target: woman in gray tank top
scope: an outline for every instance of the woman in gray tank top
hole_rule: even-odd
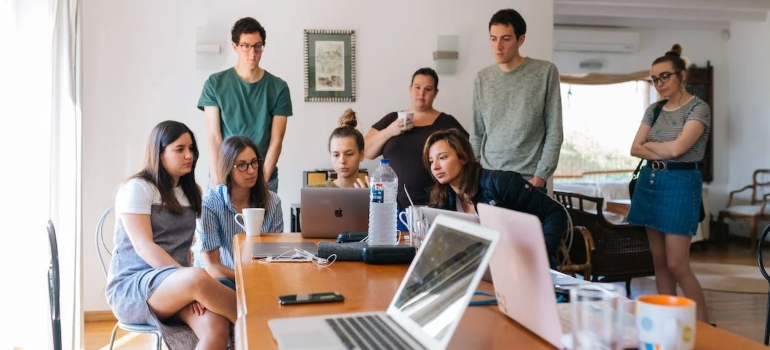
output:
[[[631,224],[645,226],[653,257],[657,290],[659,294],[676,295],[677,284],[681,288],[685,296],[697,302],[697,319],[708,323],[708,318],[704,294],[696,277],[690,268],[689,253],[691,238],[697,233],[702,195],[702,179],[698,164],[703,158],[711,124],[711,113],[707,103],[686,91],[687,65],[681,57],[681,47],[677,44],[663,56],[652,63],[650,82],[666,101],[662,108],[651,105],[647,110],[632,145],[631,155],[648,160],[639,174],[627,220]]]
[[[157,125],[152,131],[147,144],[144,169],[131,177],[121,187],[116,198],[115,247],[110,266],[106,296],[113,313],[121,322],[151,324],[159,328],[169,349],[191,349],[199,345],[203,348],[226,348],[230,332],[230,324],[236,320],[236,293],[215,280],[203,269],[190,267],[190,248],[193,240],[196,217],[201,214],[201,191],[195,182],[194,171],[199,153],[192,131],[184,124],[173,121],[166,121]]]

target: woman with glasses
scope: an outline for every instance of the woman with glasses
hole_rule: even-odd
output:
[[[109,305],[117,319],[124,323],[149,324],[158,327],[169,349],[215,348],[222,349],[227,346],[230,324],[237,319],[235,292],[219,283],[201,269],[190,267],[190,249],[193,239],[196,219],[201,213],[201,191],[195,182],[194,171],[199,153],[193,132],[185,125],[174,121],[166,121],[159,124],[152,130],[146,149],[144,169],[129,178],[120,188],[115,199],[116,222],[114,239],[115,243],[105,294]],[[180,322],[190,327],[179,327]]]
[[[697,319],[708,323],[707,310],[703,291],[690,266],[689,257],[691,239],[697,232],[702,196],[702,181],[699,165],[704,156],[711,123],[711,112],[707,103],[686,91],[687,65],[681,55],[682,46],[675,44],[672,49],[652,63],[650,82],[663,99],[661,108],[653,104],[646,111],[631,148],[631,155],[646,159],[646,165],[641,168],[634,192],[627,220],[630,224],[645,226],[653,257],[657,290],[659,294],[677,295],[677,284],[687,297],[697,302]]]
[[[364,138],[360,131],[356,129],[357,123],[356,115],[353,110],[348,108],[339,119],[339,125],[332,133],[329,138],[328,147],[331,159],[332,166],[336,173],[337,177],[318,184],[312,185],[309,187],[360,188],[367,188],[367,184],[361,180],[358,174],[360,164],[364,158]]]
[[[208,273],[235,290],[234,280],[233,241],[234,235],[243,231],[234,218],[237,213],[242,213],[243,208],[265,208],[262,232],[283,232],[283,217],[280,200],[277,194],[268,190],[263,169],[263,163],[259,156],[258,148],[250,138],[238,135],[227,138],[222,143],[217,170],[219,178],[223,179],[223,183],[210,189],[203,199],[201,215],[196,228],[197,240],[194,246],[194,266],[205,268]]]

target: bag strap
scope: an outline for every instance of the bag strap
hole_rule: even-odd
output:
[[[663,101],[658,101],[653,109],[653,113],[652,118],[651,127],[654,126],[654,125],[660,114],[664,105],[666,104],[668,100],[661,100]],[[641,159],[632,176],[632,180],[637,178],[641,168],[642,162],[643,164],[644,159]]]

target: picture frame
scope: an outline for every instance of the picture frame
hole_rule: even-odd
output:
[[[304,90],[305,102],[355,102],[356,98],[355,42],[355,30],[338,30],[304,29]]]

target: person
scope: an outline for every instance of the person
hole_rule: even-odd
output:
[[[150,324],[158,327],[169,348],[194,348],[196,344],[200,348],[226,348],[230,333],[230,323],[237,321],[235,292],[218,282],[201,269],[190,267],[190,248],[193,240],[196,217],[201,214],[201,191],[195,182],[194,171],[199,154],[194,135],[186,125],[175,121],[165,121],[154,127],[148,140],[143,169],[125,181],[116,195],[115,204],[116,218],[114,240],[115,244],[105,291],[108,303],[117,319],[124,323]],[[177,326],[179,322],[186,324],[190,328]]]
[[[234,67],[211,75],[205,83],[197,107],[204,111],[207,124],[208,153],[210,160],[210,185],[213,187],[225,181],[217,176],[218,159],[222,140],[233,135],[244,135],[250,137],[260,149],[259,158],[264,161],[263,168],[270,190],[277,193],[278,189],[278,170],[276,166],[281,153],[288,117],[292,115],[292,105],[288,86],[285,81],[260,67],[260,62],[266,43],[266,31],[258,21],[248,16],[235,22],[231,32],[232,48],[239,59]]]
[[[550,62],[522,56],[519,51],[526,39],[526,23],[520,14],[512,9],[503,9],[494,14],[489,23],[490,44],[496,63],[479,71],[475,80],[473,98],[473,121],[470,139],[475,156],[481,160],[481,165],[486,168],[518,172],[537,187],[545,187],[547,181],[553,174],[557,166],[563,137],[559,75],[556,66]]]
[[[258,148],[250,138],[239,135],[229,137],[223,141],[220,153],[217,174],[224,183],[210,189],[203,199],[201,215],[196,227],[197,240],[193,248],[194,256],[194,266],[204,268],[212,276],[233,289],[235,279],[233,253],[233,236],[244,231],[237,223],[234,217],[245,208],[265,208],[264,220],[262,226],[262,232],[283,232],[283,216],[280,197],[268,189],[265,180],[263,160],[258,156]]]
[[[310,187],[361,188],[368,188],[366,182],[361,180],[359,176],[359,166],[364,158],[364,153],[365,143],[363,135],[356,127],[358,123],[356,118],[356,114],[352,109],[348,108],[339,119],[339,125],[332,133],[329,138],[328,145],[332,166],[336,173],[337,177],[318,184],[310,185]]]
[[[418,150],[422,147],[430,134],[436,131],[456,128],[467,136],[468,134],[463,127],[453,116],[437,110],[433,107],[433,102],[439,92],[438,87],[439,79],[437,73],[432,68],[420,68],[413,74],[410,87],[411,105],[408,111],[414,113],[411,123],[398,118],[397,112],[391,112],[374,124],[365,136],[365,156],[369,159],[374,159],[380,155],[390,160],[390,165],[398,177],[399,183],[397,198],[397,206],[401,212],[411,205],[403,186],[406,185],[414,205],[424,205],[428,203],[428,190],[432,184],[430,174],[427,170],[415,165],[421,163],[421,154]],[[399,223],[399,230],[403,231],[408,230]]]
[[[681,55],[681,46],[677,44],[664,55],[652,62],[650,81],[660,96],[666,100],[654,124],[652,123],[654,104],[647,108],[632,144],[630,155],[646,159],[646,165],[642,167],[635,188],[627,220],[631,224],[645,227],[652,252],[658,293],[676,295],[677,284],[686,296],[697,303],[697,319],[708,323],[706,303],[702,289],[690,266],[689,257],[691,238],[697,233],[702,195],[702,180],[698,165],[704,156],[711,124],[711,112],[707,103],[686,91],[687,66]]]
[[[434,181],[430,193],[429,206],[442,209],[477,214],[476,207],[479,202],[536,215],[542,223],[547,253],[553,266],[555,263],[554,256],[568,227],[568,214],[564,208],[542,191],[538,190],[519,173],[513,171],[485,170],[473,155],[470,143],[463,133],[455,129],[432,133],[426,141],[423,150],[422,160],[425,168],[431,172]]]

